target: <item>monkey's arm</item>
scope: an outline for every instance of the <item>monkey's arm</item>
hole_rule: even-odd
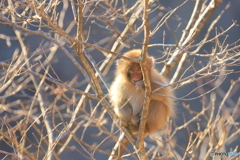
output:
[[[116,79],[113,83],[110,88],[109,96],[111,100],[111,103],[117,116],[121,121],[122,124],[126,123],[131,120],[131,119],[133,112],[132,108],[130,104],[127,100],[124,94],[125,94],[125,92],[124,88],[125,88],[121,82],[121,77],[116,77]]]
[[[114,110],[117,115],[121,120],[125,120],[126,122],[130,120],[132,116],[132,110],[131,105],[127,102],[123,103],[125,104],[120,105],[116,105],[114,106]]]

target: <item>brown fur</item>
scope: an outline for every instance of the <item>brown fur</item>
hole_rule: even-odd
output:
[[[117,115],[121,121],[123,125],[129,125],[134,135],[138,132],[139,120],[142,111],[144,99],[144,83],[142,88],[137,87],[131,80],[128,75],[130,75],[128,71],[132,66],[136,66],[140,67],[139,63],[135,63],[128,60],[120,59],[117,63],[117,70],[116,74],[115,79],[110,88],[109,96],[112,104]],[[147,116],[145,135],[155,132],[163,128],[166,124],[168,117],[172,117],[175,116],[175,112],[173,98],[172,100],[173,95],[171,87],[164,87],[155,92],[156,93],[161,95],[152,94],[149,108],[148,117]],[[162,76],[153,66],[154,60],[152,57],[148,57],[147,60],[146,66],[149,72],[149,76],[151,83],[151,89],[154,90],[163,86],[167,84],[167,79]],[[124,56],[135,59],[140,58],[141,54],[141,50],[132,50],[125,53]],[[137,83],[143,83],[142,81]]]

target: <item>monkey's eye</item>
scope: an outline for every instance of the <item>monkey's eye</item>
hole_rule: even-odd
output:
[[[141,68],[130,68],[128,71],[128,73],[135,73],[133,72],[137,73],[141,73],[141,71],[142,73]]]
[[[139,74],[140,73],[142,72],[141,69],[141,68],[139,68],[136,70]]]
[[[129,73],[133,73],[134,71],[133,67],[132,69],[131,67],[128,71]]]

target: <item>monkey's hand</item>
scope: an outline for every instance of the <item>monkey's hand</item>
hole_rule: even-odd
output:
[[[144,89],[145,88],[143,80],[140,80],[135,82],[135,86],[139,89]]]
[[[115,121],[116,119],[116,124],[120,124],[118,125],[125,127],[126,125],[127,127],[129,123],[130,122],[125,119],[122,119],[118,117],[116,117]]]
[[[134,125],[138,125],[140,120],[140,118],[137,114],[135,117],[134,115],[131,119],[132,124]]]
[[[132,116],[132,111],[133,113],[131,105],[127,102],[122,105],[118,107],[115,107],[114,110],[119,119],[119,123],[124,126],[126,126],[129,121],[130,121]]]
[[[120,122],[119,122],[121,126],[127,126],[128,124],[128,122],[126,120],[122,119],[120,119]]]

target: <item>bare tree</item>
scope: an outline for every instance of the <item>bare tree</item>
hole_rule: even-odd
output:
[[[232,80],[230,84],[229,75],[237,75],[239,66],[240,48],[238,39],[232,42],[227,40],[233,35],[226,36],[230,30],[238,26],[235,20],[224,29],[218,26],[218,22],[230,6],[228,3],[217,15],[213,16],[216,10],[221,4],[222,0],[196,0],[194,6],[187,11],[190,17],[185,24],[178,11],[193,2],[187,0],[172,9],[165,7],[159,1],[151,0],[138,1],[78,0],[61,1],[55,0],[46,1],[26,0],[2,0],[0,4],[0,25],[13,31],[12,35],[0,30],[0,37],[11,50],[1,50],[1,55],[11,54],[10,58],[0,61],[1,68],[0,73],[0,115],[1,119],[0,144],[0,155],[4,159],[84,159],[105,159],[109,157],[116,158],[111,151],[121,132],[128,137],[131,145],[122,159],[207,159],[220,153],[231,153],[230,158],[236,158],[236,154],[239,150],[239,107],[240,103],[239,96],[239,79]],[[169,121],[169,125],[163,131],[152,135],[153,140],[148,139],[144,146],[143,128],[145,123],[143,118],[138,137],[133,136],[127,127],[120,126],[107,97],[108,93],[108,87],[111,82],[113,72],[112,67],[116,58],[126,58],[120,54],[134,48],[142,48],[142,55],[153,54],[156,58],[157,66],[163,75],[168,77],[176,93],[176,105],[179,110],[177,118]],[[224,89],[223,83],[228,83],[228,90]],[[144,59],[131,59],[143,63]],[[211,51],[206,51],[206,46],[211,46]],[[172,43],[168,43],[168,37],[172,37]],[[146,91],[147,94],[155,94],[154,91]],[[148,107],[147,102],[144,108]]]

